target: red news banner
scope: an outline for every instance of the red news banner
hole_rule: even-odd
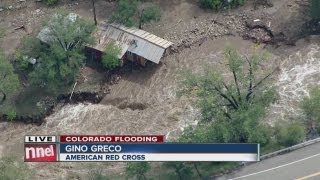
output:
[[[25,153],[25,159],[24,157],[25,162],[58,162],[59,148],[60,143],[95,143],[93,142],[100,143],[164,143],[164,136],[158,136],[154,135],[146,136],[117,136],[113,135],[111,136],[106,135],[104,136],[82,135],[76,136],[78,135],[63,135],[61,136],[25,136],[25,143],[24,147]]]

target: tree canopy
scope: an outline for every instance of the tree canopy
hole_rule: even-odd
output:
[[[315,20],[320,20],[320,1],[318,0],[310,0],[311,5],[310,6],[310,11],[311,17]]]
[[[187,130],[182,138],[182,141],[190,142],[194,141],[207,142],[252,142],[264,144],[268,143],[271,136],[270,128],[260,120],[264,117],[267,107],[276,100],[276,94],[274,89],[271,85],[266,86],[266,82],[269,78],[277,69],[263,76],[259,75],[261,73],[259,64],[266,58],[266,54],[254,54],[249,57],[240,55],[236,50],[229,48],[225,50],[224,56],[227,62],[226,68],[229,72],[228,77],[223,77],[221,72],[216,71],[213,67],[207,67],[202,74],[197,74],[188,72],[184,75],[185,79],[182,82],[182,92],[187,94],[196,95],[199,107],[202,114],[202,123],[195,129]]]
[[[105,68],[110,69],[110,70],[115,68],[119,66],[120,65],[120,61],[118,56],[120,55],[121,51],[120,47],[119,47],[114,43],[107,45],[107,47],[105,53],[102,58],[102,63]]]
[[[119,0],[118,3],[116,11],[112,16],[111,19],[112,22],[116,22],[127,26],[134,26],[135,24],[135,19],[134,19],[137,12],[138,1],[136,0]]]
[[[145,175],[151,168],[150,164],[147,162],[130,162],[129,164],[128,162],[126,169],[126,173],[128,176],[129,177],[136,177],[140,180],[141,179],[145,180],[147,179]]]
[[[236,6],[242,5],[244,4],[246,0],[230,0],[232,1],[228,0],[229,1],[223,0],[200,0],[199,2],[201,7],[204,8],[208,9],[212,9],[217,10],[227,6],[235,7]]]
[[[77,16],[70,14],[60,13],[62,14],[57,14],[52,17],[47,24],[47,30],[44,38],[48,46],[41,51],[38,64],[30,75],[32,82],[37,85],[46,86],[52,90],[56,90],[67,87],[72,83],[73,83],[78,73],[80,68],[83,64],[85,58],[83,49],[85,45],[93,43],[91,35],[94,29],[94,25]]]
[[[138,26],[141,30],[145,23],[149,22],[154,20],[157,21],[160,19],[161,16],[160,7],[152,3],[142,3],[141,1],[135,0],[119,0],[118,3],[116,11],[113,14],[111,18],[111,22],[114,22],[122,24],[126,26]]]
[[[288,147],[296,144],[301,142],[305,139],[306,135],[305,128],[302,122],[297,122],[299,121],[293,122],[288,121],[284,122],[279,122],[275,127],[275,136],[279,143],[280,144],[286,146],[284,147]]]
[[[308,131],[309,131],[312,133],[316,132],[320,134],[320,89],[319,87],[315,87],[310,90],[310,95],[304,98],[303,99],[300,104],[301,109],[302,109],[306,119],[306,123]]]
[[[14,70],[12,64],[6,60],[5,60],[4,56],[0,51],[0,105],[4,103],[6,99],[15,93],[18,89],[20,85],[18,75],[14,73]]]
[[[44,35],[46,36],[47,42],[50,46],[55,45],[67,52],[74,50],[83,48],[85,44],[89,43],[93,43],[93,39],[91,35],[95,27],[93,23],[89,22],[75,14],[71,13],[70,14],[63,12],[53,15],[52,17],[46,24],[47,29]]]

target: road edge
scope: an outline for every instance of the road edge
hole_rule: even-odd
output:
[[[270,153],[262,156],[260,156],[260,161],[263,160],[267,159],[280,155],[291,152],[304,147],[315,144],[316,143],[320,142],[320,137],[315,139],[307,141],[306,141],[302,143],[286,148]]]

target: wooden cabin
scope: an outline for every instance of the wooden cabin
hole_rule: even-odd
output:
[[[133,27],[129,28],[122,25],[116,24],[111,24],[103,23],[98,26],[98,30],[94,33],[94,37],[96,40],[96,44],[93,46],[89,46],[86,48],[95,54],[96,58],[100,58],[105,51],[109,44],[114,43],[121,48],[121,52],[118,57],[118,58],[124,62],[129,61],[135,62],[145,66],[146,62],[150,61],[157,64],[159,63],[164,54],[168,52],[173,43],[140,29],[135,28]]]

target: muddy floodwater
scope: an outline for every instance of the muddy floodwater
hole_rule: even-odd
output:
[[[201,71],[204,64],[209,64],[217,66],[221,63],[222,51],[228,44],[240,49],[244,53],[256,45],[236,37],[229,37],[216,40],[208,40],[199,47],[195,46],[184,50],[180,53],[170,55],[164,59],[164,63],[154,68],[133,71],[123,76],[119,83],[111,86],[111,93],[104,98],[100,104],[85,104],[67,105],[63,107],[58,107],[53,114],[46,118],[45,122],[40,126],[27,125],[23,124],[3,123],[0,124],[1,135],[0,138],[0,154],[8,154],[13,153],[23,157],[23,135],[46,134],[115,134],[119,135],[123,134],[142,135],[153,134],[166,135],[170,139],[175,137],[184,127],[195,123],[199,120],[200,114],[196,107],[191,105],[190,101],[183,97],[179,99],[176,95],[179,79],[179,75],[182,70],[189,69],[197,72]],[[274,55],[270,58],[281,63],[281,70],[276,78],[276,84],[280,94],[279,102],[270,108],[270,113],[273,120],[283,117],[287,114],[295,111],[297,101],[307,94],[307,90],[310,85],[319,84],[320,76],[320,47],[311,43],[298,48],[301,49],[292,53],[284,59],[280,56]],[[33,167],[41,166],[43,170],[41,174],[45,177],[46,171],[58,171],[62,176],[66,175],[68,171],[76,172],[80,170],[83,164],[78,164],[69,163],[67,167],[73,167],[69,170],[60,171],[62,167],[67,165],[58,163],[54,165],[50,164],[41,165],[34,162]],[[116,165],[121,167],[121,164]]]
[[[315,86],[320,85],[320,46],[314,43],[306,44],[304,43],[299,46],[299,50],[292,54],[288,57],[283,60],[281,67],[281,71],[278,77],[276,84],[280,96],[278,102],[271,106],[270,112],[270,116],[272,116],[272,121],[276,121],[280,119],[286,119],[292,117],[297,117],[301,112],[298,106],[303,97],[308,96],[310,88]]]

